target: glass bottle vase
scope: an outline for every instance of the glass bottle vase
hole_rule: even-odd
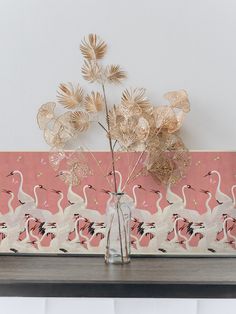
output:
[[[130,230],[131,212],[132,204],[124,193],[111,193],[111,196],[107,203],[106,218],[106,241],[105,262],[108,264],[125,264],[130,262],[130,252],[131,248],[130,241]]]

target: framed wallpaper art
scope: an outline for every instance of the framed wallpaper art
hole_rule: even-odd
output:
[[[110,156],[107,152],[83,153],[82,158],[80,153],[74,153],[74,160],[76,160],[77,170],[86,174],[81,182],[67,182],[68,167],[72,164],[58,166],[60,161],[60,153],[55,157],[51,152],[0,152],[0,183],[1,187],[0,218],[0,254],[103,254],[106,241],[106,221],[105,216],[106,206],[109,201],[112,182]],[[121,187],[126,182],[125,194],[132,199],[134,206],[132,213],[131,230],[132,254],[163,255],[184,255],[231,256],[236,254],[236,152],[191,152],[191,165],[185,177],[175,185],[165,187],[157,183],[151,176],[138,172],[132,178],[128,178],[130,164],[138,160],[137,153],[117,153],[116,162],[118,181]],[[87,164],[85,169],[83,158]]]

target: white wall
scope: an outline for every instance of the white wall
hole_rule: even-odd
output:
[[[91,32],[99,34],[110,44],[111,48],[107,56],[107,62],[120,63],[129,73],[128,86],[147,88],[149,96],[154,103],[161,103],[164,91],[183,88],[188,90],[192,105],[192,110],[184,126],[183,136],[189,149],[215,149],[230,150],[235,149],[235,141],[236,125],[235,121],[236,107],[235,93],[236,53],[235,33],[236,27],[236,0],[83,0],[0,0],[0,144],[0,150],[42,150],[47,148],[37,127],[35,118],[39,105],[55,98],[57,84],[63,82],[80,80],[85,85],[80,75],[82,60],[79,50],[79,43],[83,36]],[[132,312],[132,304],[126,301],[116,303],[117,311],[124,313],[128,308]],[[95,149],[104,149],[104,142],[91,139],[91,146]],[[110,101],[118,101],[118,92],[111,91]],[[204,301],[201,305],[201,313],[207,312],[208,306]]]
[[[81,78],[80,71],[82,60],[79,49],[79,43],[83,36],[91,32],[99,34],[111,45],[106,61],[120,63],[129,73],[128,86],[146,87],[153,103],[160,103],[164,92],[175,89],[184,88],[188,90],[192,105],[192,110],[184,126],[183,135],[186,143],[190,149],[217,149],[230,150],[235,149],[235,137],[236,130],[235,115],[236,111],[235,97],[236,49],[235,37],[236,21],[236,0],[230,0],[85,0],[0,0],[0,87],[1,97],[0,150],[37,150],[48,149],[36,124],[35,118],[38,107],[43,103],[55,99],[57,85],[61,82],[76,81],[86,84]],[[90,146],[95,149],[105,149],[102,137],[100,141],[92,139]],[[118,92],[111,91],[110,100],[118,101]]]

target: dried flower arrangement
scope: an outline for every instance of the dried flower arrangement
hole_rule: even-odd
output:
[[[84,59],[84,64],[82,68],[82,75],[85,80],[91,83],[98,83],[101,91],[93,91],[87,95],[80,85],[67,84],[60,84],[57,96],[57,101],[66,111],[58,115],[54,112],[57,104],[53,102],[49,102],[41,106],[38,112],[37,119],[39,127],[43,131],[45,140],[52,149],[51,163],[56,170],[65,156],[64,151],[69,142],[88,130],[92,122],[96,122],[104,131],[109,142],[111,154],[112,171],[114,178],[114,191],[117,192],[115,165],[115,151],[141,152],[139,157],[128,177],[126,184],[137,175],[136,170],[141,157],[145,155],[145,161],[141,170],[143,174],[148,172],[159,182],[167,184],[176,182],[183,176],[189,163],[188,152],[178,133],[186,115],[190,109],[188,96],[185,90],[174,91],[166,93],[164,97],[170,104],[156,106],[152,105],[146,95],[145,88],[125,89],[122,94],[120,104],[109,107],[106,95],[106,85],[111,84],[119,84],[126,78],[126,74],[118,64],[103,66],[101,62],[107,50],[107,44],[95,34],[91,34],[81,42],[80,49]],[[85,177],[90,171],[83,160],[73,159],[73,152],[69,161],[69,175],[63,179],[73,184],[78,184],[81,178]],[[99,112],[104,112],[106,125],[99,120]]]

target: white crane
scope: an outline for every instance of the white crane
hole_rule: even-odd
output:
[[[26,203],[21,205],[16,208],[15,207],[14,218],[14,222],[16,223],[22,220],[25,215],[25,214],[29,214],[34,217],[42,221],[46,220],[45,219],[45,215],[50,215],[51,213],[47,210],[38,208],[38,199],[37,190],[40,189],[47,191],[46,190],[43,186],[38,184],[34,186],[34,202]]]
[[[23,252],[25,253],[34,252],[38,250],[34,247],[34,241],[32,241],[30,230],[29,230],[30,228],[29,223],[30,225],[30,221],[32,221],[36,222],[37,220],[29,215],[26,215],[25,219],[26,218],[24,230],[26,234],[24,239],[20,240],[19,239],[12,243],[12,248],[16,250],[18,252]]]
[[[78,194],[73,191],[72,187],[72,183],[70,182],[68,187],[67,198],[70,205],[82,203],[82,204],[84,203],[84,199]],[[69,174],[67,175],[71,176],[71,172],[69,171],[62,170],[64,171],[60,171],[60,173],[55,177],[63,176]]]
[[[88,204],[87,189],[96,191],[96,190],[92,185],[88,184],[85,184],[83,188],[83,200],[82,204],[79,200],[79,203],[76,203],[65,208],[64,211],[64,215],[65,219],[68,215],[71,217],[73,217],[74,214],[79,213],[82,209],[84,214],[85,210],[90,211],[90,209],[87,209]]]
[[[194,221],[195,222],[200,220],[200,214],[195,210],[186,208],[187,202],[185,191],[186,189],[195,191],[193,187],[190,185],[186,184],[185,186],[184,184],[181,190],[182,190],[182,194],[181,201],[176,202],[165,207],[163,211],[163,221],[166,221],[169,225],[173,214],[179,214],[180,216],[185,218],[190,221]]]
[[[215,170],[211,171],[210,171],[203,177],[207,177],[215,174],[217,176],[218,180],[217,186],[215,194],[215,197],[217,201],[220,205],[223,204],[227,205],[228,206],[233,204],[233,200],[229,196],[222,192],[221,187],[221,176],[219,172]]]
[[[119,185],[118,183],[117,191],[118,193],[122,193],[122,179],[123,181],[121,173],[117,170],[115,170],[115,174],[118,175],[119,179]],[[112,176],[114,172],[112,171],[110,171],[107,176]]]
[[[137,199],[136,190],[146,190],[139,184],[137,184],[133,186],[132,190],[133,198],[134,207],[132,210],[132,214],[131,212],[132,217],[133,217],[139,220],[139,221],[147,223],[152,221],[152,215],[148,210],[142,209],[138,209],[137,206]]]
[[[28,203],[28,204],[33,203],[33,205],[35,201],[33,197],[25,192],[23,190],[23,181],[24,181],[22,172],[18,170],[16,170],[11,172],[6,176],[9,177],[14,175],[18,175],[20,179],[19,189],[18,192],[17,196],[19,201],[22,205]]]

